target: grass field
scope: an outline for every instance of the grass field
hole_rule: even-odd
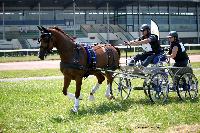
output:
[[[199,99],[194,100],[180,101],[175,92],[170,93],[168,102],[165,104],[152,104],[147,96],[141,91],[133,91],[128,99],[123,101],[119,98],[109,101],[104,96],[106,85],[105,81],[100,88],[95,94],[96,101],[90,102],[87,98],[92,87],[97,81],[93,76],[84,80],[83,81],[82,90],[83,100],[80,101],[80,105],[79,112],[76,114],[69,112],[73,105],[75,103],[62,94],[63,80],[58,80],[54,79],[50,80],[36,80],[28,81],[6,82],[0,82],[0,133],[47,133],[51,132],[64,133],[115,133],[119,132],[123,133],[144,132],[148,133],[165,132],[189,132],[200,133],[200,104]],[[62,75],[59,69],[42,69],[40,70],[28,70],[6,71],[0,71],[0,79],[13,78],[44,77],[49,76],[60,76]],[[35,56],[25,56],[21,57],[0,57],[0,63],[6,62],[27,61],[35,61],[40,59]],[[59,55],[54,55],[48,56],[46,60],[56,60],[60,59]],[[69,92],[74,93],[75,89],[75,82],[72,82],[69,87]],[[139,79],[137,79],[132,82],[136,86],[142,85],[143,81]],[[187,52],[190,54],[199,54],[200,50],[192,50]],[[200,70],[194,70],[195,74],[200,82]],[[200,68],[200,63],[192,63],[193,68]],[[128,52],[129,57],[138,53]],[[121,55],[125,58],[126,53],[121,51]]]
[[[0,63],[11,62],[16,62],[31,61],[39,61],[40,60],[37,56],[31,55],[33,56],[25,56],[11,57],[0,57]],[[60,58],[60,56],[56,54],[55,55],[51,55],[47,56],[48,57],[44,60],[59,60]]]
[[[82,93],[84,98],[80,103],[79,114],[74,114],[69,111],[73,105],[73,101],[71,101],[61,93],[62,84],[62,80],[38,81],[8,83],[0,83],[1,92],[0,122],[0,127],[3,132],[45,132],[139,132],[143,131],[152,132],[165,132],[169,127],[178,126],[176,125],[182,126],[186,124],[197,128],[196,131],[200,129],[200,117],[199,108],[200,110],[199,100],[195,101],[180,102],[175,94],[171,94],[169,102],[165,105],[151,104],[148,99],[143,93],[142,91],[134,91],[131,96],[127,101],[122,101],[118,99],[114,101],[108,101],[104,96],[105,89],[105,84],[102,85],[100,90],[96,94],[96,102],[89,102],[87,99],[90,89],[95,82],[93,79],[88,79],[83,81],[83,85]],[[70,92],[73,92],[75,85],[73,82],[70,87]]]
[[[10,82],[0,82],[0,132],[11,133],[20,133],[55,132],[61,133],[70,132],[82,133],[85,132],[104,133],[111,132],[111,133],[122,132],[132,133],[133,132],[147,132],[145,133],[154,132],[172,132],[177,131],[182,132],[187,130],[190,132],[194,131],[196,133],[200,132],[200,104],[199,99],[192,101],[189,100],[185,101],[180,101],[175,92],[170,93],[168,102],[165,104],[152,104],[142,91],[133,91],[127,100],[123,101],[119,98],[111,101],[107,100],[104,96],[106,85],[105,81],[95,95],[96,100],[93,102],[88,101],[89,93],[92,87],[96,82],[95,78],[91,77],[83,80],[82,90],[83,100],[80,101],[80,105],[79,112],[76,114],[69,112],[75,102],[70,100],[62,94],[63,80],[41,80]],[[0,71],[0,78],[32,77],[47,76],[57,76],[61,75],[58,69],[50,69],[46,70],[14,71]],[[74,92],[75,88],[75,82],[72,82],[69,88],[69,92]],[[141,85],[143,81],[136,79],[133,85]],[[195,73],[198,77],[200,81],[200,71],[195,69]],[[194,65],[198,68],[200,63],[195,63]]]

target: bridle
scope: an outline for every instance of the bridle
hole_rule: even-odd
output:
[[[41,34],[43,35],[40,36],[40,39],[38,39],[38,43],[41,43],[42,40],[44,42],[48,44],[46,46],[42,46],[41,44],[40,49],[44,49],[43,50],[46,54],[51,53],[52,53],[52,49],[50,47],[50,41],[52,41],[52,34],[49,32],[45,32]]]

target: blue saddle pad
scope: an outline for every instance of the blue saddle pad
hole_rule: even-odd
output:
[[[84,45],[85,51],[86,49],[87,57],[87,62],[89,67],[94,68],[96,67],[96,54],[92,48],[92,47],[88,45]]]

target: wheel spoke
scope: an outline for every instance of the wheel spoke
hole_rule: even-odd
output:
[[[156,102],[161,102],[161,103],[165,102],[168,96],[168,81],[166,75],[167,74],[161,73],[157,73],[151,76],[150,84],[148,88],[148,93],[151,101],[155,103]]]

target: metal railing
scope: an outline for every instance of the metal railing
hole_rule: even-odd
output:
[[[23,55],[31,55],[29,54],[34,52],[35,53],[39,52],[39,49],[19,49],[17,50],[0,50],[0,55],[3,56],[1,55],[5,56],[10,53],[15,53],[15,54],[19,53],[23,53]],[[199,47],[200,45],[200,44],[184,44],[185,47],[188,47],[188,50],[191,50],[191,47]],[[127,49],[127,46],[121,44],[121,45],[115,47],[118,47],[120,50]],[[139,47],[142,47],[140,46],[131,46],[131,49],[132,47],[135,53],[135,49]],[[169,45],[161,45],[161,47],[169,47]],[[54,47],[53,51],[57,51],[56,47],[55,49]]]

